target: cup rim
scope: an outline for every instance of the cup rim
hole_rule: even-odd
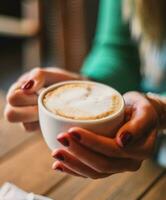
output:
[[[57,120],[70,123],[88,124],[96,124],[105,122],[111,120],[115,119],[117,117],[123,113],[125,108],[125,103],[122,95],[115,89],[110,86],[100,83],[94,81],[78,80],[72,80],[68,81],[65,81],[57,83],[54,84],[48,87],[43,89],[39,95],[38,100],[38,104],[40,109],[41,109],[48,115],[52,117]],[[77,83],[84,83],[82,82],[87,83],[92,83],[105,86],[110,88],[114,90],[121,98],[121,106],[119,110],[113,114],[106,117],[100,119],[90,120],[83,120],[71,119],[56,115],[49,111],[44,105],[42,100],[43,100],[44,95],[55,88],[66,84]]]

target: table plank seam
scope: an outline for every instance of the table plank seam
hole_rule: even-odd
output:
[[[0,157],[0,164],[5,161],[11,158],[15,154],[22,149],[27,147],[31,142],[32,144],[36,142],[39,136],[37,135],[33,135],[32,137],[28,138],[24,141],[17,145],[11,149],[9,149],[11,150],[5,153],[5,154]]]
[[[48,189],[43,195],[47,196],[58,187],[59,187],[65,182],[71,178],[70,176],[66,175],[67,176],[63,176],[65,177],[63,178],[53,186]]]
[[[142,200],[153,187],[161,180],[161,178],[165,176],[166,174],[166,170],[165,170],[151,183],[145,190],[136,200]]]

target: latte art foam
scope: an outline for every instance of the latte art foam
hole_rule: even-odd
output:
[[[48,110],[56,115],[66,118],[70,119],[81,120],[92,120],[104,118],[110,115],[114,114],[119,111],[122,104],[122,100],[120,96],[116,91],[111,88],[110,87],[99,84],[89,83],[70,83],[61,86],[47,93],[46,94],[43,99],[43,103]]]

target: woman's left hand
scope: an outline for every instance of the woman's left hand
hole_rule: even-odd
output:
[[[98,135],[94,133],[84,129],[76,127],[72,128],[66,133],[62,133],[57,137],[58,141],[66,148],[57,149],[51,154],[57,160],[53,165],[53,169],[59,170],[67,173],[73,175],[84,177],[89,177],[93,179],[97,179],[106,177],[113,174],[122,172],[127,171],[135,171],[139,169],[143,160],[149,158],[152,152],[154,145],[156,137],[156,125],[155,125],[157,118],[156,114],[153,108],[148,100],[140,94],[135,92],[131,93],[131,92],[124,96],[126,103],[126,114],[127,120],[125,124],[121,127],[117,134],[116,138],[109,138],[104,136]],[[123,139],[126,139],[121,141],[121,135],[123,135]],[[125,144],[126,140],[128,143]]]

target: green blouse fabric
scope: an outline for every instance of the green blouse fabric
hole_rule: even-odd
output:
[[[89,77],[93,80],[107,84],[117,89],[122,93],[133,90],[139,90],[140,84],[140,62],[138,50],[136,42],[132,39],[129,28],[129,24],[125,23],[122,16],[122,0],[100,0],[99,12],[97,28],[95,37],[92,49],[90,53],[87,57],[82,67],[81,73],[85,76]]]

